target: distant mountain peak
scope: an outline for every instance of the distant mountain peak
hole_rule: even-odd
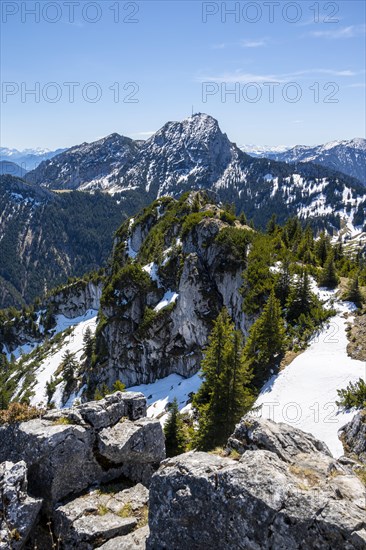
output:
[[[274,147],[260,146],[256,147],[250,146],[242,146],[241,149],[254,157],[262,157],[294,164],[299,163],[311,162],[335,170],[342,172],[347,175],[358,179],[364,185],[366,185],[366,139],[362,138],[355,138],[348,140],[336,140],[318,145],[297,145],[282,149]]]

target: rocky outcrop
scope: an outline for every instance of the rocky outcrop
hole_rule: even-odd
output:
[[[52,296],[47,300],[46,305],[51,305],[55,313],[63,314],[66,318],[74,318],[83,315],[89,310],[99,310],[102,291],[102,282],[84,281],[79,279],[76,283],[63,287],[60,292]]]
[[[352,421],[343,426],[339,432],[339,436],[342,442],[346,456],[353,458],[366,465],[366,411],[364,410],[354,416]]]
[[[27,489],[27,468],[24,460],[15,464],[11,462],[5,462],[0,465],[0,550],[17,550],[23,548],[27,538],[37,521],[38,515],[42,505],[42,500],[29,496]]]
[[[128,387],[151,382],[174,373],[187,377],[194,375],[198,370],[212,324],[223,306],[227,307],[237,327],[246,333],[250,323],[243,311],[243,297],[240,291],[243,283],[242,273],[246,263],[245,235],[250,234],[252,230],[238,221],[231,225],[221,219],[223,210],[211,202],[212,197],[199,193],[192,193],[183,201],[157,201],[150,210],[119,231],[115,247],[113,262],[113,273],[104,288],[101,304],[100,328],[97,339],[97,347],[100,368],[93,369],[92,382],[96,385],[106,383],[109,387],[117,380],[121,380]],[[240,251],[236,250],[230,233],[227,242],[219,239],[221,233],[235,231],[235,244],[243,236]],[[150,244],[160,240],[154,247]],[[131,266],[136,266],[135,272]]]
[[[124,475],[135,482],[142,481],[148,484],[149,478],[165,453],[163,432],[159,424],[142,417],[146,415],[146,400],[142,394],[118,392],[98,402],[92,402],[69,409],[49,413],[42,418],[0,428],[0,436],[2,443],[0,451],[0,461],[7,460],[17,461],[23,458],[28,467],[29,486],[32,494],[44,498],[44,508],[49,511],[59,501],[85,490],[92,484],[106,482]],[[124,439],[118,442],[118,423],[122,420],[132,429],[124,432]],[[112,432],[113,436],[108,437],[108,430]]]
[[[146,550],[146,541],[149,534],[149,529],[147,525],[136,530],[129,535],[122,537],[118,537],[104,544],[100,548],[100,550]]]
[[[68,549],[87,550],[94,548],[97,543],[99,545],[110,540],[115,549],[119,548],[118,540],[125,542],[128,534],[134,531],[144,515],[148,502],[148,490],[143,485],[139,484],[135,486],[113,493],[100,490],[93,491],[86,495],[75,499],[57,508],[54,513],[54,527],[56,535],[62,542],[63,547]]]
[[[247,415],[237,425],[231,437],[229,438],[227,446],[230,451],[234,450],[241,454],[248,450],[267,450],[273,452],[282,460],[289,462],[296,461],[298,455],[302,454],[321,453],[330,457],[332,456],[327,446],[309,433],[306,433],[288,424],[282,423],[278,423],[262,418],[257,418]]]
[[[164,439],[159,420],[152,420],[145,418],[138,421],[132,422],[127,419],[111,428],[104,428],[98,435],[98,448],[101,455],[112,463],[117,464],[121,463],[121,461],[143,463],[159,463],[165,458],[164,445]]]
[[[229,448],[243,453],[239,460],[193,451],[165,461],[153,477],[150,489],[149,534],[147,550],[187,549],[198,550],[203,548],[259,550],[277,548],[286,550],[343,548],[349,550],[364,548],[366,543],[366,531],[364,487],[348,467],[333,459],[325,446],[307,434],[284,425],[276,425],[271,422],[244,418],[237,428],[229,443]]]

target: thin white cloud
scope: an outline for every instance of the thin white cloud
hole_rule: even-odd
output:
[[[335,29],[315,31],[311,31],[310,35],[316,37],[322,37],[332,39],[336,39],[351,38],[359,36],[364,35],[366,31],[366,24],[361,24],[359,25],[351,25],[346,27],[342,27]]]
[[[213,44],[212,43],[211,48],[217,50],[221,49],[225,49],[229,47],[254,48],[263,47],[268,44],[268,38],[259,38],[257,39],[243,39],[238,42],[225,42]]]
[[[311,69],[293,72],[291,76],[319,75],[321,74],[331,76],[350,77],[359,75],[364,73],[364,71],[357,71],[357,72],[349,70],[338,70],[332,69],[314,68],[316,69]]]
[[[292,81],[312,79],[313,78],[318,78],[322,76],[327,77],[341,77],[348,78],[363,74],[365,71],[338,70],[334,69],[328,69],[316,68],[281,74],[257,74],[244,72],[241,70],[237,70],[233,72],[228,72],[221,74],[200,76],[196,79],[200,82],[208,82],[208,81],[220,83],[243,83],[243,84],[252,82],[259,83],[284,83]]]
[[[245,40],[240,41],[240,46],[243,48],[254,48],[263,47],[267,45],[267,41],[266,39],[262,39],[256,40],[245,39]]]
[[[155,133],[155,131],[142,131],[144,132],[140,132],[133,134],[134,136],[145,137],[149,137]]]
[[[364,82],[358,82],[360,83],[356,83],[350,84],[344,87],[349,88],[366,88],[366,83]]]
[[[286,82],[280,76],[267,74],[265,75],[262,74],[244,73],[240,71],[236,71],[233,73],[224,73],[221,75],[206,75],[198,78],[197,80],[200,82],[204,82],[211,81],[219,83],[248,83],[253,82],[257,83],[266,82]]]

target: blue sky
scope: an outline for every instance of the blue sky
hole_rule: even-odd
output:
[[[131,2],[108,0],[100,2],[78,1],[69,3],[62,1],[18,2],[2,0],[1,75],[2,79],[1,110],[1,145],[16,148],[37,147],[58,148],[96,139],[114,132],[143,140],[169,120],[181,120],[195,111],[206,112],[217,118],[223,131],[238,144],[315,144],[333,140],[365,136],[365,3],[361,1],[321,2],[246,2],[155,1]],[[236,5],[240,10],[229,14]],[[35,89],[36,95],[26,92]]]

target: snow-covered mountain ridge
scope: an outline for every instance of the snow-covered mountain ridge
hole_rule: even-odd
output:
[[[12,148],[0,147],[0,161],[5,161],[14,162],[26,172],[33,170],[42,162],[51,158],[61,153],[66,150],[61,148],[53,151],[47,149],[39,148],[19,150]]]
[[[283,147],[259,146],[245,145],[241,147],[243,151],[255,157],[263,157],[294,164],[306,162],[312,162],[331,169],[339,171],[356,178],[364,185],[366,185],[366,139],[362,138],[356,138],[349,140],[337,140],[320,145],[311,146],[303,145],[298,145],[291,147]]]
[[[29,182],[52,189],[77,189],[92,192],[98,189],[118,196],[122,202],[136,201],[141,205],[165,195],[176,197],[187,191],[198,189],[207,189],[216,192],[220,201],[233,203],[257,224],[263,226],[274,212],[282,222],[291,215],[321,220],[323,224],[331,224],[336,228],[340,229],[340,216],[352,224],[356,213],[357,225],[363,225],[365,209],[366,191],[357,180],[333,170],[306,162],[300,162],[295,166],[269,159],[251,157],[239,149],[221,130],[217,121],[209,115],[196,114],[180,122],[169,122],[146,141],[138,142],[113,134],[94,143],[74,147],[44,163],[26,176]]]

